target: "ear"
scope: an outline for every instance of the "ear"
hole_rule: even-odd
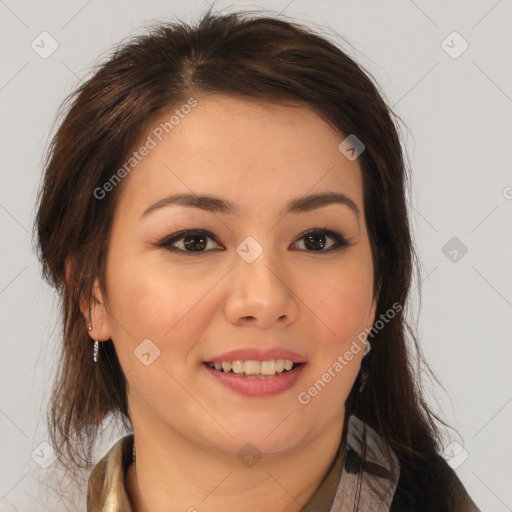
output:
[[[96,278],[93,287],[93,296],[92,303],[89,309],[89,305],[85,302],[80,304],[80,309],[85,321],[85,328],[92,340],[105,341],[111,339],[111,334],[109,318],[102,292],[101,291],[98,278]],[[74,260],[68,258],[65,265],[66,273],[66,279],[67,283],[71,283],[73,276],[73,272]],[[88,330],[88,325],[92,325],[92,330]]]

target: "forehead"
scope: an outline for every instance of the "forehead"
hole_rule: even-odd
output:
[[[215,95],[195,97],[196,103],[192,108],[173,107],[153,122],[140,139],[139,145],[151,147],[129,175],[120,201],[132,205],[158,199],[168,194],[179,192],[202,194],[224,197],[241,206],[240,214],[245,207],[251,210],[265,205],[287,203],[290,198],[329,190],[349,194],[362,209],[362,177],[358,161],[349,161],[337,148],[345,137],[307,106],[298,104],[293,106]]]

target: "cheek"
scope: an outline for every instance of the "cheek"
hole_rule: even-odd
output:
[[[373,283],[372,266],[357,258],[343,261],[337,271],[334,269],[321,278],[322,286],[319,279],[314,280],[314,286],[309,286],[307,303],[311,305],[314,312],[324,326],[324,330],[327,334],[326,341],[330,344],[343,344],[351,341],[352,337],[356,336],[367,327],[373,298]]]
[[[337,412],[347,397],[357,376],[364,351],[364,343],[365,329],[369,327],[369,318],[373,297],[373,279],[371,259],[362,251],[345,258],[336,271],[322,277],[324,284],[323,290],[317,286],[310,288],[310,299],[315,308],[315,313],[322,319],[317,324],[326,335],[318,337],[317,361],[311,368],[310,387],[304,396],[306,402],[318,396],[315,400],[316,406],[320,408],[327,404],[339,404],[334,408]]]
[[[195,278],[188,272],[177,267],[173,269],[161,262],[145,262],[141,257],[117,258],[114,252],[110,261],[110,270],[107,274],[107,284],[109,291],[109,301],[113,318],[111,322],[113,339],[123,352],[128,353],[134,350],[144,339],[149,339],[161,350],[161,362],[168,360],[169,366],[176,366],[180,353],[187,354],[195,340],[206,327],[207,321],[203,304],[205,296],[214,283],[209,280]]]

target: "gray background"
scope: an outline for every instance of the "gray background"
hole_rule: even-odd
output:
[[[446,455],[480,509],[498,512],[512,510],[512,439],[511,330],[512,316],[512,238],[510,234],[512,211],[512,175],[510,171],[512,131],[511,1],[315,1],[288,0],[271,2],[216,2],[216,9],[262,6],[330,29],[348,39],[353,46],[344,48],[374,75],[388,101],[409,127],[403,134],[413,168],[412,221],[423,274],[419,332],[424,352],[445,389],[429,384],[430,401],[458,431],[446,431],[445,446],[457,443]],[[0,0],[0,30],[1,46],[0,89],[1,122],[0,225],[1,232],[0,303],[1,354],[0,359],[0,511],[66,510],[46,485],[52,475],[52,449],[48,444],[44,417],[50,381],[58,361],[58,308],[54,293],[41,281],[39,265],[31,246],[31,230],[42,162],[60,102],[91,70],[98,58],[106,56],[113,44],[142,30],[146,22],[180,17],[191,22],[208,7],[205,1],[71,1],[47,2]],[[58,49],[45,60],[30,47],[45,30],[58,42]],[[94,458],[98,459],[123,432],[111,424]],[[77,501],[77,510],[85,510],[84,491],[72,491]],[[465,43],[455,35],[442,42],[455,30],[470,46],[456,58]],[[410,312],[417,311],[417,300]]]

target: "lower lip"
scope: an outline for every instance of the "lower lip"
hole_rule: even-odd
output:
[[[266,379],[257,379],[237,376],[233,374],[226,373],[218,371],[203,364],[207,371],[216,378],[219,382],[242,395],[249,396],[259,397],[276,395],[294,387],[307,363],[303,363],[292,371],[288,371],[280,376]]]

